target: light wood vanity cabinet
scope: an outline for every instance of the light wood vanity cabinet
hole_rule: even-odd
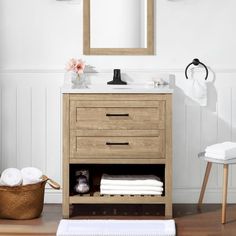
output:
[[[165,215],[171,217],[172,215],[172,101],[172,94],[84,94],[63,94],[63,217],[68,219],[70,204],[158,204],[165,204]],[[113,164],[112,168],[123,165],[137,165],[147,171],[146,165],[150,166],[164,166],[162,181],[164,181],[164,192],[162,196],[130,195],[116,195],[110,196],[104,195],[100,195],[99,190],[82,195],[70,195],[70,172],[72,165],[87,165],[99,166],[97,167]]]

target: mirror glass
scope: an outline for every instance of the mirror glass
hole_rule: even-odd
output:
[[[90,47],[93,48],[147,48],[147,0],[90,0]]]

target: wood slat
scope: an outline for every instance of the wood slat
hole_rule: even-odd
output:
[[[71,163],[69,164],[164,164],[166,163],[166,159],[160,159],[154,158],[156,159],[146,158],[144,155],[143,158],[136,159],[138,158],[128,158],[128,157],[125,159],[120,157],[116,159],[114,158],[110,158],[110,156],[105,157],[107,158],[99,158],[95,159],[90,157],[82,158],[70,158],[69,162]]]
[[[71,204],[85,204],[83,203],[90,204],[117,204],[165,204],[167,200],[166,197],[162,196],[152,196],[148,195],[140,196],[133,195],[135,196],[126,195],[120,196],[122,195],[105,195],[101,196],[99,192],[95,192],[92,196],[71,196],[69,200]]]

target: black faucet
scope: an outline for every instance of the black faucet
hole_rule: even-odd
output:
[[[115,85],[113,84],[118,85],[125,85],[128,83],[126,82],[121,80],[121,76],[120,69],[114,69],[113,80],[106,83],[109,85]]]

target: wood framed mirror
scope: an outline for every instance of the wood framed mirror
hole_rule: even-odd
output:
[[[154,55],[154,0],[84,0],[83,7],[83,53],[86,55]]]

